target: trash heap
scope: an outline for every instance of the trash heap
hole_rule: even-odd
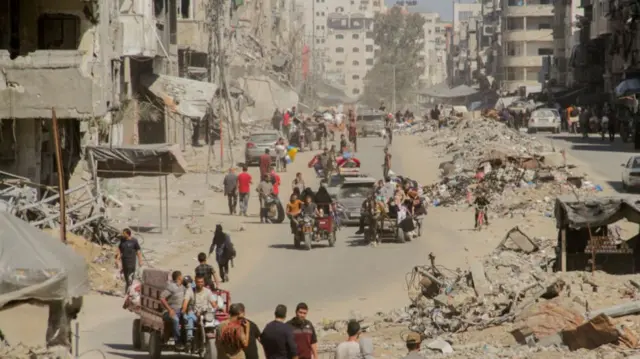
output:
[[[631,285],[621,292],[622,284],[612,276],[598,282],[595,276],[581,272],[554,273],[552,266],[555,260],[555,241],[530,238],[515,226],[493,252],[479,260],[471,261],[468,269],[451,271],[435,264],[435,257],[430,255],[431,265],[414,267],[410,281],[409,294],[412,304],[406,309],[411,318],[409,328],[425,337],[440,340],[447,337],[452,344],[452,334],[508,324],[509,332],[519,344],[535,347],[559,346],[574,351],[582,348],[591,349],[613,343],[622,348],[637,348],[639,339],[629,326],[613,319],[619,317],[640,312],[640,300],[593,311],[588,304],[592,301],[598,305],[620,303],[620,297],[609,303],[614,293],[621,293],[623,298],[638,299],[639,284],[630,279]]]
[[[563,194],[574,193],[579,196],[588,195],[603,189],[585,180],[585,175],[578,175],[571,172],[573,165],[567,164],[564,154],[530,136],[524,135],[500,122],[485,118],[476,120],[458,119],[450,123],[450,126],[431,133],[422,143],[436,148],[439,155],[453,157],[451,161],[442,162],[440,166],[442,178],[440,182],[425,186],[424,191],[433,206],[468,206],[475,190],[481,184],[488,193],[489,209],[496,215],[525,216],[531,211],[541,212],[551,217],[553,210],[553,198]]]

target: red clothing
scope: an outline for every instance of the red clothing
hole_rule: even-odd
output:
[[[283,125],[285,126],[289,126],[291,121],[290,120],[290,115],[288,111],[286,111],[283,116]]]
[[[272,171],[270,175],[272,176],[274,184],[273,185],[273,192],[275,195],[279,195],[279,187],[281,183],[281,179],[280,179],[279,175],[277,175],[275,171]]]
[[[271,163],[271,158],[270,154],[264,154],[260,155],[259,162],[261,180],[263,178],[265,174],[268,174],[270,169]]]
[[[250,186],[252,179],[251,175],[247,172],[243,172],[238,175],[238,192],[241,193],[249,193],[250,191]]]

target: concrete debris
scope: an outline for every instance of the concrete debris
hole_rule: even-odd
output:
[[[583,175],[578,175],[571,172],[572,166],[567,164],[564,152],[556,152],[553,147],[512,129],[500,122],[488,119],[457,119],[445,127],[429,134],[423,141],[425,145],[437,148],[436,152],[443,156],[452,157],[452,160],[443,162],[440,167],[443,179],[439,182],[425,187],[425,192],[434,206],[468,206],[476,189],[481,185],[488,193],[489,213],[498,216],[527,216],[532,211],[543,213],[547,216],[553,216],[553,198],[565,194],[574,193],[580,196],[603,190],[599,187],[585,180]]]
[[[33,359],[51,359],[59,357],[51,351],[41,347],[30,347],[19,343],[15,345],[0,344],[0,358],[7,359],[26,359],[24,358]],[[60,358],[71,358],[67,350],[67,355]]]
[[[11,180],[2,181],[4,188],[0,192],[0,210],[8,212],[40,229],[59,228],[60,224],[59,193],[49,187],[39,196],[40,188],[27,181],[21,179]],[[99,244],[113,245],[117,243],[120,230],[110,224],[105,215],[103,200],[113,202],[107,198],[99,199],[89,181],[79,186],[65,191],[66,205],[66,229],[71,232],[90,239]]]

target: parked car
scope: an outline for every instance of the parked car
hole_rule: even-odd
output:
[[[541,108],[532,112],[529,120],[528,127],[528,132],[533,133],[546,130],[555,133],[559,133],[561,128],[561,120],[560,113],[556,109],[546,108]]]
[[[273,130],[266,130],[252,133],[248,137],[245,149],[245,164],[248,165],[258,162],[261,155],[265,153],[265,149],[269,148],[271,152],[271,156],[275,161],[275,144],[280,137],[283,137],[279,131]]]
[[[631,190],[636,189],[640,187],[640,156],[633,156],[629,158],[626,164],[622,164],[623,169],[621,182],[624,190]]]
[[[344,216],[341,222],[342,225],[358,225],[360,220],[362,204],[368,195],[373,191],[376,179],[372,177],[345,177],[336,194],[336,200],[338,204],[344,208]]]

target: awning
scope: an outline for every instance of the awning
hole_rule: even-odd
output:
[[[615,89],[616,96],[620,97],[623,96],[640,93],[640,79],[636,78],[631,79],[623,80]]]
[[[205,114],[211,105],[217,88],[215,84],[183,78],[171,76],[154,74],[141,75],[141,81],[142,85],[148,88],[153,94],[159,98],[173,111],[181,115],[193,118],[202,118]]]
[[[86,146],[87,159],[90,160],[90,156],[93,155],[93,159],[97,162],[97,176],[101,178],[126,178],[140,176],[152,177],[157,176],[163,176],[172,174],[178,176],[186,173],[188,165],[180,150],[179,145],[175,144],[148,144],[144,145],[118,146],[103,145],[101,146]]]
[[[589,227],[593,228],[614,223],[622,219],[626,219],[630,222],[636,223],[640,223],[640,196],[611,197],[601,197],[578,200],[573,196],[561,196],[556,199],[555,208],[555,216],[557,224],[557,228],[562,228],[566,226],[577,229]]]

